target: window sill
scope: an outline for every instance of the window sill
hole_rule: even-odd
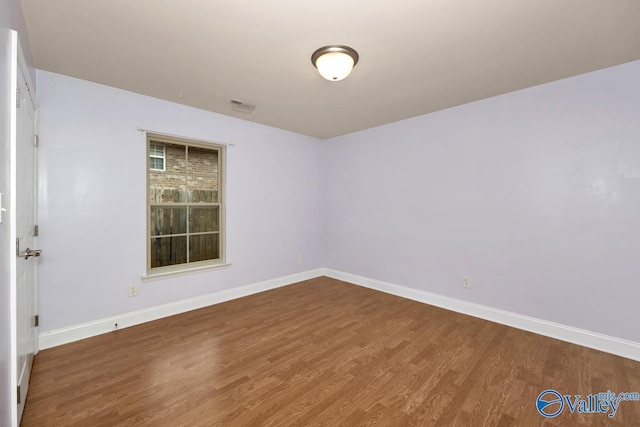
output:
[[[141,279],[146,282],[151,281],[163,279],[188,275],[204,271],[211,270],[226,268],[232,265],[231,262],[225,262],[223,263],[210,265],[199,267],[189,268],[181,270],[152,273],[146,274],[141,276]]]

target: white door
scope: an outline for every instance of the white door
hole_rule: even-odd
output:
[[[35,108],[25,76],[19,66],[17,75],[16,132],[16,222],[16,291],[16,347],[18,402],[17,420],[19,425],[24,407],[34,355],[37,350],[36,296],[36,286],[38,259],[36,217],[37,219],[36,198],[37,169],[36,165]]]

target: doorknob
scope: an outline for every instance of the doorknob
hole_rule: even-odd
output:
[[[21,255],[18,256],[24,256],[25,260],[29,258],[30,257],[38,257],[41,255],[42,251],[43,250],[32,250],[29,248],[27,248],[25,252],[19,254]]]

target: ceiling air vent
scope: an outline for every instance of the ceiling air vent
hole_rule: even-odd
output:
[[[239,112],[247,114],[250,114],[254,115],[254,113],[256,105],[249,104],[243,101],[236,99],[232,99],[229,101],[231,105],[233,110]]]

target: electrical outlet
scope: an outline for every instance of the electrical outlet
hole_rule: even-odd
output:
[[[469,276],[465,276],[463,279],[463,287],[467,289],[470,289],[471,287],[471,279]]]
[[[301,253],[299,256],[298,254],[298,263],[303,263],[304,261],[304,257]]]
[[[133,284],[131,285],[129,285],[128,292],[128,296],[130,297],[134,297],[138,295],[138,286]]]

